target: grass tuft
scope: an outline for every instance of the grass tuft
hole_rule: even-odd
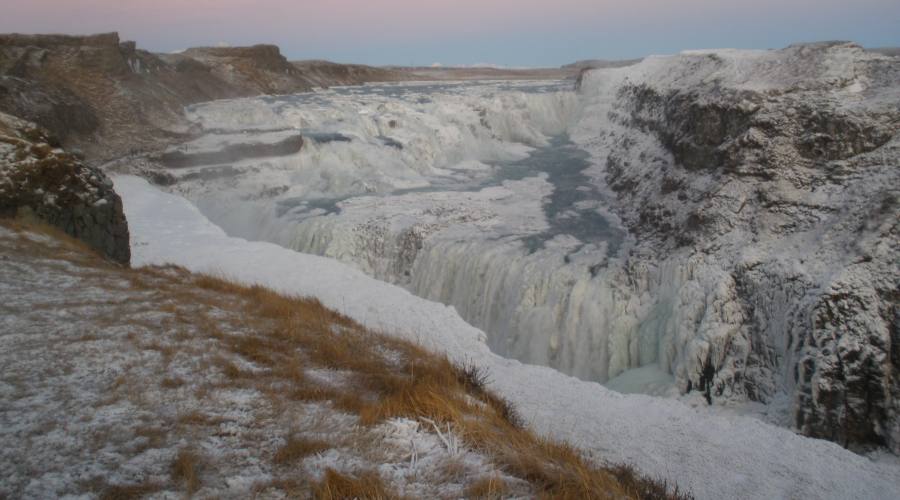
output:
[[[219,417],[212,417],[198,410],[194,410],[187,413],[180,415],[177,420],[178,424],[188,426],[216,426],[226,421],[226,419]]]
[[[162,380],[160,384],[161,387],[167,389],[176,389],[184,386],[186,382],[182,379],[177,377],[169,377]]]
[[[274,456],[273,461],[275,464],[282,465],[296,462],[308,456],[318,454],[333,447],[327,443],[319,440],[311,440],[297,436],[290,436],[284,445],[278,449]]]
[[[201,485],[199,473],[199,465],[200,467],[199,457],[191,450],[186,448],[179,451],[172,463],[170,467],[170,473],[172,478],[176,483],[180,483],[184,487],[188,494],[192,494],[199,490]]]
[[[331,469],[327,469],[323,480],[315,485],[314,490],[315,498],[322,500],[355,499],[380,500],[396,499],[401,498],[389,489],[378,474],[371,471],[363,473],[357,477],[342,474]]]
[[[488,500],[498,500],[503,498],[508,493],[509,488],[505,481],[500,476],[492,475],[473,482],[465,491],[465,497],[470,498]]]
[[[100,500],[132,500],[146,497],[155,493],[161,489],[160,485],[148,482],[146,483],[131,485],[110,485],[103,490],[98,496]]]

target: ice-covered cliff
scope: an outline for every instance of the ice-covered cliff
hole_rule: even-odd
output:
[[[571,134],[592,153],[592,175],[616,191],[616,211],[638,240],[624,271],[634,295],[641,298],[634,327],[657,338],[684,339],[664,344],[681,351],[680,362],[670,366],[682,390],[701,389],[713,399],[740,398],[769,402],[783,392],[790,398],[793,423],[804,434],[850,443],[877,443],[900,447],[900,383],[900,294],[900,60],[866,52],[853,44],[829,43],[795,46],[776,51],[715,51],[651,58],[632,68],[588,72],[582,84],[584,115]]]

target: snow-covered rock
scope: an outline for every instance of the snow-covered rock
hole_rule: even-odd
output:
[[[660,328],[659,335],[691,338],[680,363],[670,366],[681,389],[710,387],[710,397],[770,401],[784,391],[792,400],[793,424],[802,432],[845,444],[884,444],[900,450],[900,386],[898,382],[900,327],[900,133],[900,64],[894,59],[866,52],[853,44],[827,43],[795,46],[776,51],[711,51],[650,58],[630,68],[588,72],[580,87],[586,107],[572,137],[593,153],[595,179],[609,184],[618,197],[616,210],[638,239],[626,272],[636,294],[649,292],[654,309],[669,310],[662,322],[651,314],[639,315],[635,328]]]
[[[129,233],[120,197],[113,189],[112,182],[101,169],[86,165],[74,156],[53,146],[54,140],[34,124],[0,112],[0,216],[33,216],[81,240],[113,260],[127,265],[130,259]]]

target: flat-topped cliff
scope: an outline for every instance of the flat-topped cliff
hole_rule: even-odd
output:
[[[204,47],[189,49],[179,54],[155,54],[138,48],[135,42],[121,41],[117,33],[85,36],[0,34],[0,111],[32,121],[46,128],[67,146],[79,148],[89,159],[107,159],[138,151],[153,150],[191,135],[190,124],[184,119],[183,108],[188,105],[211,100],[269,94],[283,94],[307,91],[319,86],[358,84],[382,78],[402,79],[375,68],[324,63],[295,65],[288,61],[275,45],[256,45],[249,47]]]

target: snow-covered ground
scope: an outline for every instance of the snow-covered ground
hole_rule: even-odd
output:
[[[567,440],[597,460],[632,464],[649,476],[664,477],[701,498],[893,498],[900,489],[900,472],[895,463],[872,461],[829,442],[806,438],[754,418],[709,414],[674,400],[615,393],[596,383],[581,381],[546,367],[525,364],[498,356],[489,349],[484,333],[465,322],[454,308],[417,297],[404,289],[374,279],[335,260],[299,253],[270,243],[252,242],[229,236],[184,198],[161,192],[142,179],[129,176],[115,178],[115,188],[122,196],[131,229],[134,265],[174,263],[195,271],[223,274],[246,283],[259,283],[286,293],[317,297],[327,306],[344,313],[371,328],[417,342],[434,351],[447,353],[455,361],[475,363],[489,372],[489,387],[512,401],[532,428],[553,438]]]
[[[418,498],[460,498],[471,484],[484,477],[502,481],[513,498],[531,495],[528,483],[498,470],[489,457],[468,448],[449,428],[436,431],[426,423],[399,417],[374,426],[360,425],[358,416],[340,411],[329,401],[298,401],[284,394],[274,398],[266,392],[269,382],[252,385],[231,378],[222,366],[229,365],[253,372],[253,380],[265,380],[267,370],[230,350],[223,336],[261,335],[245,326],[241,299],[193,286],[189,277],[172,269],[142,274],[115,268],[84,251],[42,234],[12,231],[0,225],[0,498],[181,498],[186,490],[200,498],[288,498],[292,480],[301,496],[330,469],[351,476],[374,470],[394,493]],[[340,387],[347,372],[318,368],[305,360],[300,363],[306,377],[323,387]],[[177,217],[171,221],[193,237],[205,221],[192,220],[186,205],[175,203],[160,215]],[[278,460],[278,452],[288,441],[300,439],[320,446],[293,460]],[[188,452],[198,480],[196,486],[185,486],[173,470],[173,463]],[[135,202],[152,201],[159,193],[137,183]],[[143,247],[141,263],[150,260],[156,248]]]

